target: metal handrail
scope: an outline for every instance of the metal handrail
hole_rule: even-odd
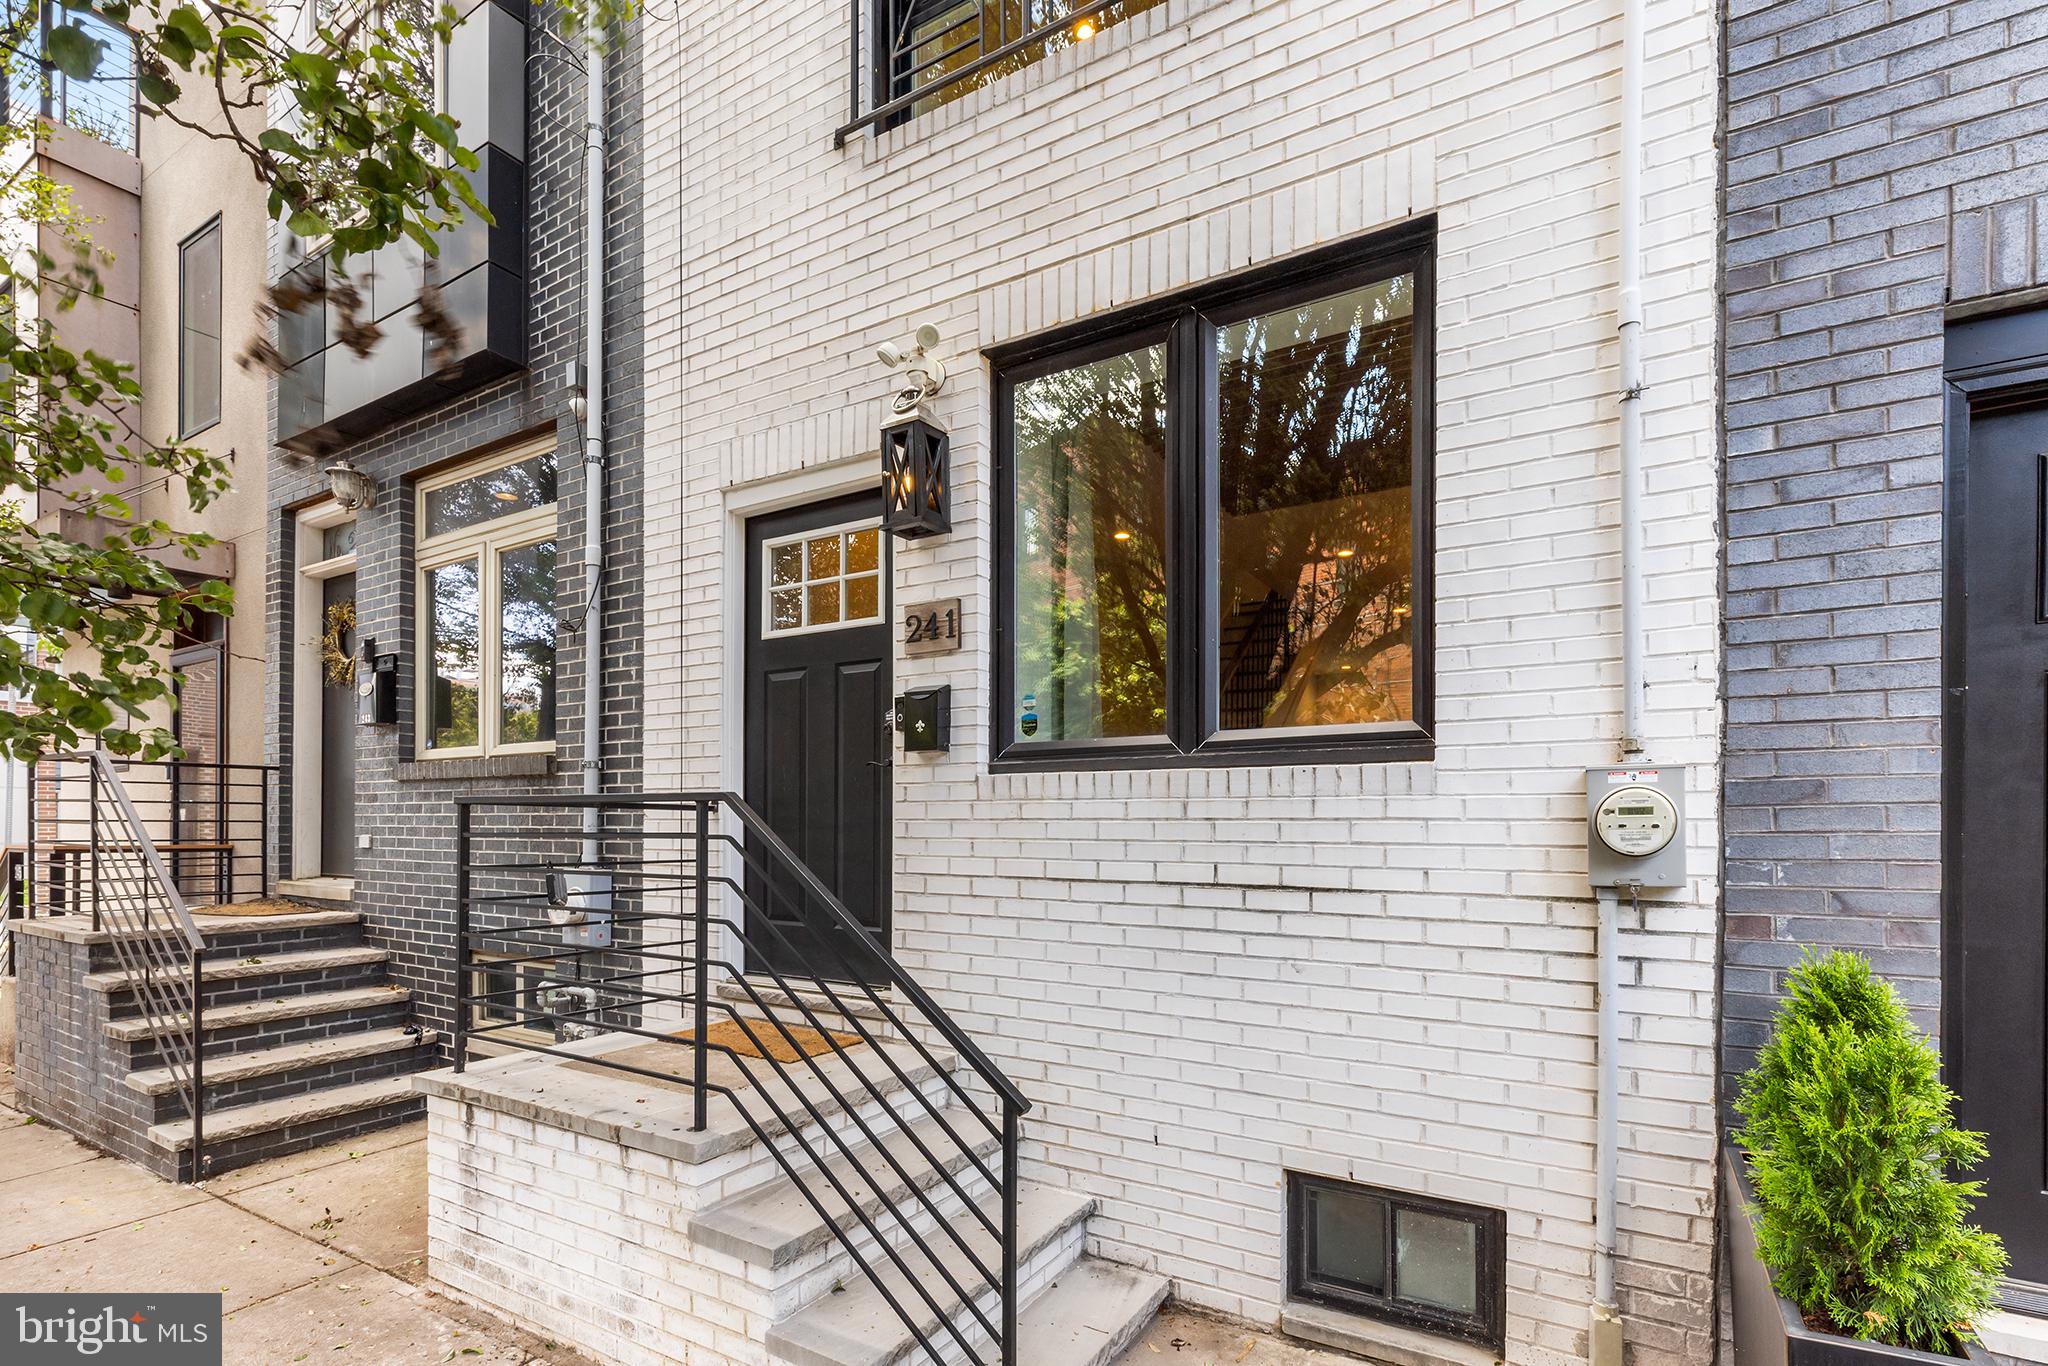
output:
[[[670,1082],[678,1075],[532,1039],[534,1022],[688,1046],[694,1130],[707,1128],[709,1097],[722,1095],[931,1359],[1014,1364],[1018,1349],[1018,1146],[1027,1099],[960,1027],[875,941],[844,904],[742,798],[728,791],[616,796],[511,795],[457,798],[454,1067],[463,1071],[473,1037]],[[540,944],[525,937],[561,927],[532,917],[548,903],[524,889],[550,872],[605,872],[614,940],[606,946]],[[486,991],[473,984],[472,947],[487,941],[514,946],[521,972],[538,964],[554,986],[591,986],[585,1005],[533,1007],[533,985]],[[794,900],[805,929],[799,944],[766,914],[734,919],[711,907],[714,886],[752,913],[763,908],[747,877],[713,868],[735,853],[748,873],[788,885],[763,895]],[[1001,1118],[993,1118],[903,1019],[911,1013],[988,1087]],[[685,1010],[695,1026],[687,1041],[640,1021],[657,1004]],[[565,818],[558,827],[523,817],[496,825],[476,818],[492,808],[548,810]],[[715,930],[744,952],[760,984],[711,948]],[[729,1020],[752,1045],[750,1052],[710,1038],[713,1020]],[[709,990],[713,972],[733,982],[754,1017]],[[993,1214],[968,1189],[975,1179],[987,1182],[1002,1204]],[[679,894],[685,904],[668,913],[643,900],[655,893]],[[715,1053],[739,1075],[730,1083],[713,1078],[708,1066]],[[692,819],[676,828],[646,828],[653,812]],[[605,829],[611,812],[640,819],[638,829]],[[926,1068],[949,1089],[932,1091],[906,1068]],[[965,1137],[949,1118],[964,1110],[980,1122]],[[940,1203],[946,1191],[973,1222],[963,1226]],[[785,1063],[762,1039],[779,1035],[793,1056]],[[648,843],[673,841],[674,858],[649,856]],[[890,1031],[913,1051],[899,1055],[874,1030]],[[473,861],[479,838],[503,857]],[[873,1008],[874,1029],[856,1011],[862,994]],[[737,830],[712,834],[718,816],[730,816]],[[600,813],[572,832],[567,815]],[[779,969],[761,932],[787,955]],[[562,859],[542,857],[552,840],[565,850]],[[942,1285],[959,1307],[949,1311],[937,1296]],[[901,1237],[885,1237],[878,1221],[891,1221]],[[844,1207],[833,1213],[818,1182]],[[985,1160],[1000,1146],[999,1169]]]
[[[193,1180],[204,1176],[203,969],[205,941],[115,768],[102,751],[89,754],[92,787],[89,810],[92,864],[88,886],[95,928],[104,929],[167,1072],[184,1100],[192,1124]],[[158,926],[154,912],[160,904],[167,910],[166,923]]]
[[[972,1040],[889,955],[882,951],[841,901],[738,794],[727,791],[694,791],[641,799],[581,795],[504,794],[484,798],[456,797],[457,813],[474,806],[560,807],[570,809],[618,807],[624,802],[653,810],[655,802],[690,804],[707,801],[727,808],[795,875],[812,897],[860,942],[867,944],[873,962],[889,980],[889,984],[904,994],[983,1080],[1023,1113],[1030,1111],[1031,1103]]]

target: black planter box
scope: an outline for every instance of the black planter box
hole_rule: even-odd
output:
[[[1994,1366],[1995,1360],[1979,1343],[1966,1344],[1967,1358],[1883,1345],[1815,1331],[1806,1326],[1796,1305],[1773,1290],[1768,1269],[1757,1255],[1756,1236],[1747,1210],[1754,1199],[1740,1152],[1730,1147],[1723,1154],[1723,1183],[1734,1308],[1735,1366],[1882,1366],[1889,1363],[1913,1363],[1917,1366],[1956,1366],[1965,1360],[1975,1366]]]

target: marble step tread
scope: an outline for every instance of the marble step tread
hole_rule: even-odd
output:
[[[416,1034],[402,1028],[381,1029],[334,1035],[303,1042],[208,1058],[203,1060],[202,1081],[209,1087],[429,1046],[438,1042],[439,1034],[429,1029]],[[166,1094],[179,1086],[169,1068],[156,1068],[130,1073],[123,1080],[129,1088],[151,1095]]]
[[[206,1112],[204,1137],[209,1146],[272,1131],[297,1127],[415,1099],[410,1075],[400,1075],[341,1087],[317,1090],[286,1098]],[[152,1126],[148,1132],[152,1145],[175,1152],[192,1146],[192,1121],[185,1119]]]
[[[410,990],[391,984],[327,992],[309,993],[206,1009],[203,1013],[204,1028],[211,1031],[402,1004],[412,999]],[[134,1016],[105,1022],[102,1029],[108,1037],[127,1043],[147,1040],[159,1032],[160,1020],[154,1016]],[[185,1026],[182,1016],[172,1029],[181,1031]]]
[[[233,957],[208,958],[202,962],[201,973],[203,981],[215,982],[376,965],[388,961],[388,951],[366,946],[344,948],[284,951]],[[134,983],[127,972],[118,969],[87,974],[82,980],[87,989],[103,993],[134,989]]]
[[[1109,1366],[1146,1330],[1169,1294],[1169,1283],[1163,1276],[1085,1256],[1019,1311],[1017,1366]]]
[[[988,1180],[972,1166],[963,1141],[989,1169],[999,1172],[1000,1141],[963,1108],[940,1109],[944,1124],[907,1096],[894,1101],[904,1116],[923,1115],[906,1129],[883,1133],[879,1147],[850,1134],[851,1157],[829,1144],[828,1170],[872,1219],[885,1203],[905,1209],[919,1204],[897,1166],[940,1205],[950,1193],[939,1170],[952,1172],[961,1189],[984,1204],[993,1202]],[[778,1168],[771,1181],[703,1210],[690,1221],[690,1238],[760,1266],[783,1266],[832,1239],[832,1227],[852,1231],[860,1225],[850,1206],[830,1181],[813,1173],[807,1183],[832,1216],[830,1224]],[[861,1173],[867,1173],[882,1185],[884,1194],[879,1196]],[[896,1159],[895,1167],[882,1155],[884,1150]],[[947,1125],[960,1141],[947,1135]]]
[[[850,1267],[838,1291],[823,1296],[769,1329],[766,1342],[772,1358],[792,1366],[889,1366],[919,1347],[917,1337],[883,1294],[857,1267]],[[1017,1241],[1019,1267],[1095,1211],[1093,1197],[1026,1181],[1019,1188]],[[903,1270],[878,1252],[870,1258],[882,1281],[931,1342],[958,1345]],[[913,1247],[903,1253],[903,1260],[942,1312],[956,1322],[973,1321],[962,1299],[926,1256]],[[987,1284],[968,1264],[964,1252],[948,1237],[927,1240],[955,1281],[970,1291],[985,1290]],[[956,1217],[976,1255],[993,1269],[1001,1265],[998,1243],[964,1213]]]

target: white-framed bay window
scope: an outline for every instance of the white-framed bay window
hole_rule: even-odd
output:
[[[423,479],[416,485],[416,653],[419,694],[416,700],[416,751],[421,760],[553,751],[556,733],[556,474],[553,444],[524,446]]]

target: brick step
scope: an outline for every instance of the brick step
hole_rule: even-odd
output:
[[[281,1133],[290,1138],[315,1138],[316,1127],[335,1121],[347,1122],[363,1114],[418,1100],[409,1073],[357,1084],[311,1092],[282,1099],[206,1112],[204,1138],[209,1149],[260,1135]],[[156,1148],[177,1152],[192,1147],[192,1121],[186,1119],[152,1125],[147,1134]]]
[[[208,984],[266,977],[282,977],[348,968],[380,965],[389,960],[387,951],[364,946],[326,948],[206,959],[201,966],[202,982]],[[91,972],[81,980],[87,989],[104,993],[134,990],[136,985],[125,971]]]
[[[350,947],[362,943],[361,915],[350,911],[320,911],[297,915],[229,917],[194,917],[211,957],[232,957],[309,949]],[[112,944],[113,932],[103,931],[88,934],[93,971],[114,970],[120,966]]]
[[[203,1011],[203,1028],[209,1037],[219,1032],[328,1015],[410,1004],[411,992],[404,987],[382,985],[308,994],[217,1007]],[[108,1021],[103,1027],[107,1037],[128,1043],[147,1042],[155,1036],[160,1022],[157,1016],[136,1016]]]
[[[771,1358],[792,1366],[889,1366],[921,1352],[917,1337],[891,1306],[876,1283],[854,1270],[839,1293],[827,1294],[768,1329],[766,1343]],[[1018,1256],[1022,1289],[1025,1264],[1055,1254],[1064,1242],[1077,1241],[1097,1205],[1093,1198],[1047,1185],[1020,1183],[1018,1210]],[[958,1354],[958,1344],[902,1270],[884,1257],[870,1263],[896,1300],[918,1323],[919,1330],[950,1359]],[[961,1297],[925,1254],[914,1250],[903,1255],[916,1280],[948,1319],[960,1325],[970,1342],[985,1341]],[[933,1242],[933,1251],[955,1281],[974,1294],[992,1319],[994,1293],[949,1238]],[[1000,1268],[1000,1244],[976,1222],[967,1219],[962,1235],[984,1265]]]
[[[428,1029],[416,1035],[406,1029],[386,1029],[334,1035],[295,1044],[281,1045],[203,1060],[203,1083],[210,1089],[236,1083],[431,1046],[438,1042],[438,1034]],[[155,1068],[131,1073],[123,1079],[126,1086],[147,1095],[166,1095],[178,1087],[169,1068]]]
[[[807,1183],[832,1217],[829,1223],[781,1171],[763,1185],[703,1210],[690,1221],[689,1238],[766,1268],[784,1267],[832,1240],[834,1228],[851,1231],[860,1226],[852,1207],[822,1175],[807,1173]],[[944,1184],[936,1158],[966,1192],[989,1193],[988,1183],[937,1118],[928,1116],[905,1129],[883,1134],[881,1146],[913,1180],[905,1180],[873,1144],[848,1138],[853,1157],[835,1156],[825,1166],[854,1197],[861,1211],[873,1218],[886,1204],[900,1206],[919,1204],[911,1188],[929,1191]],[[950,1126],[986,1165],[999,1171],[1000,1138],[990,1136],[967,1110],[941,1110]],[[907,1117],[923,1109],[906,1097],[897,1103]],[[877,1194],[862,1172],[882,1183],[883,1194]],[[837,1146],[827,1143],[822,1150],[837,1153]]]

